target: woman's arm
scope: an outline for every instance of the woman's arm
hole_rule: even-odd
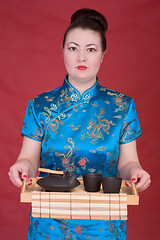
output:
[[[21,187],[22,185],[22,179],[36,177],[36,175],[38,168],[40,159],[41,151],[41,142],[36,141],[31,139],[27,137],[23,137],[23,141],[21,150],[18,158],[15,164],[10,168],[9,173],[8,173],[10,178],[14,185],[18,186],[16,187]]]
[[[121,178],[128,180],[130,179],[134,182],[136,183],[137,190],[141,192],[148,188],[151,182],[150,177],[150,176],[141,166],[139,162],[136,145],[136,140],[133,141],[129,143],[120,145],[120,149],[118,167],[118,172]],[[126,185],[130,187],[131,186],[128,181],[126,181]]]

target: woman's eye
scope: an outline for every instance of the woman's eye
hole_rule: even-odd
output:
[[[93,52],[98,51],[94,48],[88,48],[87,50],[90,52]]]
[[[71,51],[76,51],[78,49],[75,47],[69,47],[68,49]]]

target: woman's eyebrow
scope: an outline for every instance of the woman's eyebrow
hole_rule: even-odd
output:
[[[74,42],[69,42],[68,44],[67,42],[67,46],[69,44],[73,44],[77,46],[78,46],[80,45]],[[88,47],[93,45],[96,46],[98,46],[94,43],[89,44],[85,45]]]
[[[85,45],[88,47],[93,45],[96,46],[97,46],[95,43],[91,43],[93,44],[89,44]]]
[[[67,42],[67,46],[69,44],[76,44],[74,45],[78,46],[80,45],[74,42],[69,42],[68,44]]]

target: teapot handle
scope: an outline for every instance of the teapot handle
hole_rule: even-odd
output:
[[[58,174],[64,174],[64,172],[62,171],[58,171],[50,169],[42,168],[38,168],[38,171],[47,173]]]

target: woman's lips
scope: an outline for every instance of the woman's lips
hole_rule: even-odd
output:
[[[79,69],[77,70],[86,70],[87,68],[87,67],[83,65],[79,65],[77,68]]]

